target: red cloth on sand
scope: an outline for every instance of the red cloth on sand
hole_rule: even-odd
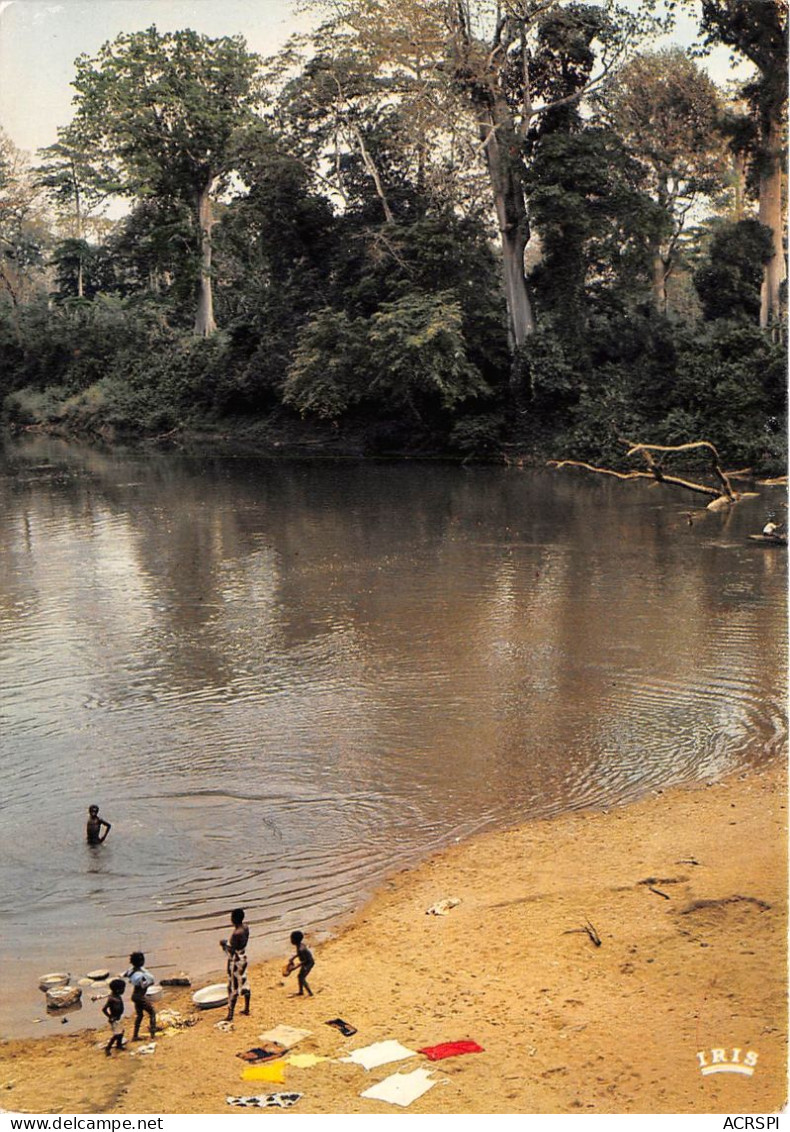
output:
[[[423,1048],[417,1051],[424,1055],[434,1062],[452,1056],[469,1053],[484,1052],[483,1047],[473,1041],[459,1041],[442,1043],[435,1046]]]

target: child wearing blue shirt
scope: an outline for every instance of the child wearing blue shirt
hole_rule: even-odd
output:
[[[129,960],[130,966],[125,975],[132,987],[131,1001],[135,1008],[135,1017],[132,1041],[139,1041],[139,1032],[144,1012],[148,1016],[151,1039],[156,1035],[156,1013],[153,1005],[147,997],[147,990],[154,985],[155,980],[151,973],[144,968],[145,956],[140,951],[131,954]]]

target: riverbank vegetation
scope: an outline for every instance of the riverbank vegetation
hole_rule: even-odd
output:
[[[781,0],[687,0],[699,20],[698,52],[654,46],[662,26],[651,5],[417,0],[338,0],[328,9],[315,5],[316,30],[263,61],[237,36],[211,39],[192,31],[126,33],[75,63],[73,118],[59,129],[57,143],[29,160],[0,134],[0,391],[6,423],[111,437],[202,430],[352,445],[369,454],[416,453],[499,459],[503,452],[620,463],[624,436],[675,446],[706,437],[735,465],[777,471],[785,464],[785,286],[782,181],[787,74],[787,11]],[[750,74],[723,92],[703,70],[702,55],[713,45],[725,45]],[[109,201],[129,204],[121,219],[107,220]]]

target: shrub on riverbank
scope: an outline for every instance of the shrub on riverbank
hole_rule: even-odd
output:
[[[248,396],[249,364],[231,335],[222,333],[207,341],[167,333],[137,317],[130,334],[121,333],[113,310],[105,318],[80,321],[79,334],[54,321],[61,334],[47,344],[59,382],[47,384],[38,370],[37,381],[7,393],[3,408],[5,422],[13,427],[44,426],[72,435],[152,436],[173,431],[253,432],[272,417],[293,443],[309,435],[312,448],[334,450],[345,441],[352,450],[378,454],[410,453],[497,459],[507,441],[530,459],[575,458],[622,467],[622,437],[671,445],[704,438],[714,442],[727,464],[777,473],[786,463],[785,350],[758,328],[741,322],[717,322],[700,331],[646,320],[640,325],[611,324],[590,342],[589,367],[585,370],[552,339],[539,335],[531,352],[523,351],[521,379],[526,389],[518,416],[508,416],[502,390],[491,389],[464,356],[461,322],[442,324],[438,338],[431,333],[436,307],[393,304],[389,323],[382,321],[381,358],[376,355],[375,322],[343,323],[355,336],[353,350],[315,328],[300,339],[278,393],[271,389],[265,401]]]

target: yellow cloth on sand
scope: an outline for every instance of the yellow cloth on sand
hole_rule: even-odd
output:
[[[331,1059],[323,1056],[307,1053],[300,1054],[292,1054],[285,1058],[286,1063],[298,1068],[309,1068],[321,1062],[328,1061]]]
[[[258,1065],[254,1065],[244,1068],[241,1076],[243,1081],[265,1081],[280,1084],[284,1083],[284,1063],[282,1059]]]

